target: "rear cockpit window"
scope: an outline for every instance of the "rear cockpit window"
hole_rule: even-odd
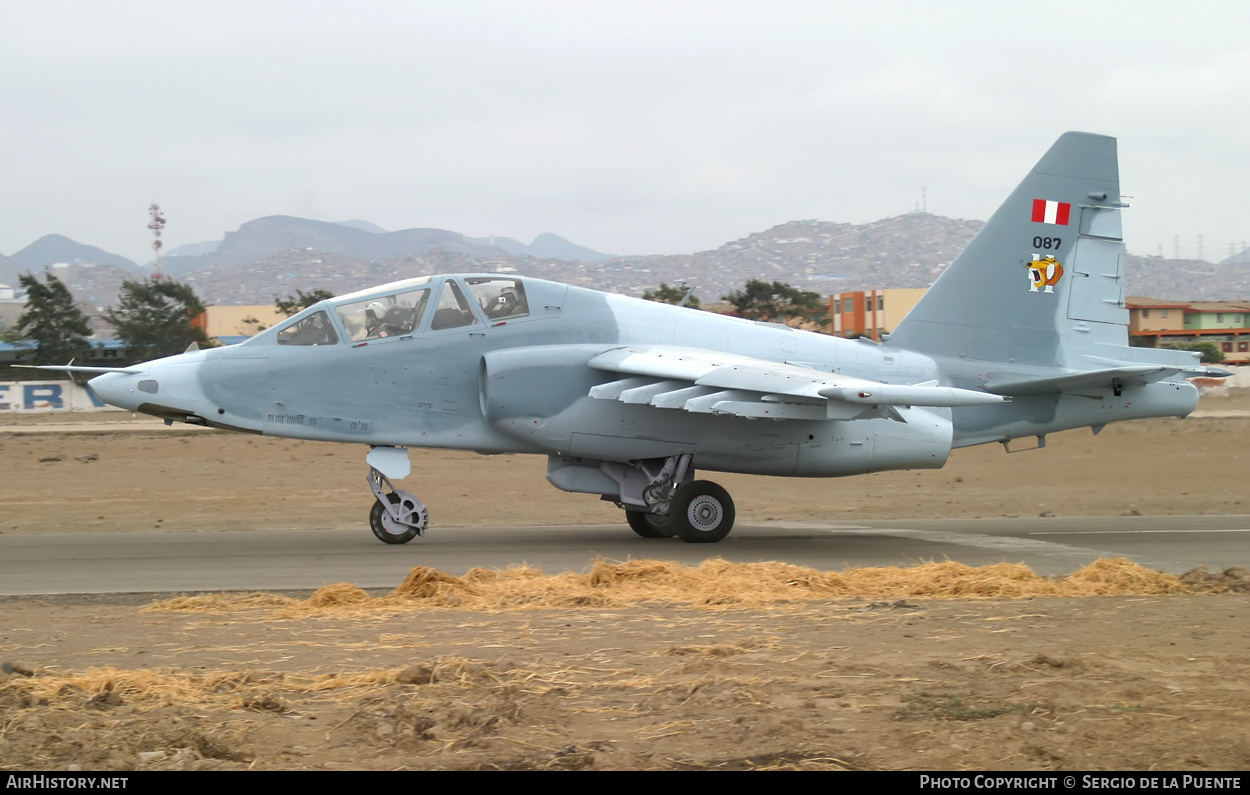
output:
[[[528,306],[523,285],[519,279],[496,277],[476,277],[465,280],[470,290],[487,317],[492,320],[500,320],[523,317],[529,313]]]
[[[281,345],[311,346],[324,345],[332,345],[338,343],[338,337],[332,326],[328,315],[323,311],[318,311],[278,331],[277,336],[277,342]]]
[[[355,342],[408,335],[415,331],[421,320],[428,302],[429,288],[388,295],[337,306],[336,310],[350,339]]]
[[[477,323],[477,317],[472,311],[467,300],[456,282],[448,280],[445,284],[439,298],[439,302],[431,323],[431,330],[439,330],[467,326]]]

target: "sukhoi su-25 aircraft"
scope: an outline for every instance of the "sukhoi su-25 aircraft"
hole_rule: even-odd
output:
[[[1134,419],[1190,414],[1199,392],[1185,377],[1229,373],[1199,366],[1196,353],[1128,346],[1116,140],[1110,137],[1070,131],[1057,141],[885,342],[848,340],[509,274],[426,275],[326,300],[237,345],[189,352],[124,368],[50,368],[99,373],[89,384],[109,404],[175,421],[274,436],[367,445],[368,481],[376,500],[368,519],[376,538],[396,545],[426,533],[428,510],[416,496],[391,484],[411,474],[406,448],[423,447],[548,456],[547,481],[561,490],[599,495],[623,508],[628,525],[640,536],[712,543],[727,537],[735,521],[735,504],[724,488],[695,474],[714,471],[800,477],[839,477],[887,470],[941,468],[954,448],[1033,437],[1040,447],[1049,433]]]

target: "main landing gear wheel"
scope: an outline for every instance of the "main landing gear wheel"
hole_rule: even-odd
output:
[[[639,536],[646,538],[670,538],[678,532],[674,523],[669,515],[662,515],[641,511],[627,509],[625,513],[630,528]]]
[[[728,535],[735,521],[735,511],[733,502],[728,493],[722,486],[710,481],[694,481],[680,487],[672,500],[669,517],[676,530],[676,534],[684,541],[692,543],[717,543]]]
[[[376,538],[388,544],[403,544],[408,542],[418,535],[428,522],[428,515],[423,505],[418,513],[420,528],[396,522],[380,501],[375,501],[369,513],[369,524]],[[386,495],[389,502],[393,505],[401,503],[401,497],[393,492]]]

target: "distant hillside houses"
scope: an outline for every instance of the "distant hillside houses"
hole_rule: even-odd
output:
[[[1250,364],[1250,301],[1200,301],[1184,302],[1144,297],[1129,297],[1126,303],[1130,313],[1130,334],[1139,339],[1152,341],[1155,347],[1202,342],[1214,343],[1224,353],[1224,362],[1232,364]]]

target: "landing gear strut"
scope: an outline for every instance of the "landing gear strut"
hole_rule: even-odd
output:
[[[727,536],[734,524],[735,511],[732,499],[724,488],[710,481],[693,481],[692,455],[684,454],[661,459],[655,459],[627,464],[604,464],[601,469],[616,481],[621,487],[618,505],[625,510],[628,524],[635,533],[644,538],[668,538],[675,535],[690,543],[707,543],[718,542]]]
[[[428,510],[414,495],[406,491],[395,489],[391,481],[376,468],[370,465],[368,480],[371,489],[377,499],[370,511],[369,524],[375,536],[386,544],[404,544],[418,536],[424,536],[428,523]],[[383,486],[390,489],[389,493],[383,490]]]

